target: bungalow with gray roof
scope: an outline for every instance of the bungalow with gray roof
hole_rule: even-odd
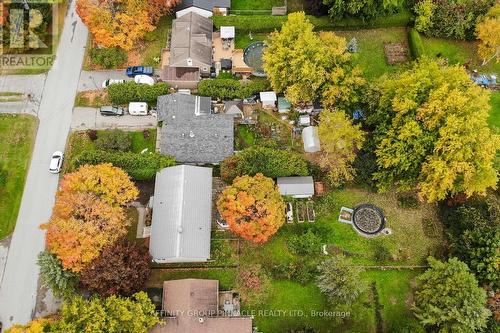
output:
[[[207,97],[175,93],[158,97],[157,105],[158,115],[158,120],[164,122],[160,131],[160,153],[174,156],[179,163],[202,164],[210,163],[215,164],[234,154],[234,115],[211,114],[211,99]]]

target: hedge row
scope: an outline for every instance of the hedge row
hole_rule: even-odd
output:
[[[145,154],[141,154],[129,152],[105,151],[100,150],[92,151],[86,151],[75,157],[73,163],[75,168],[86,164],[95,165],[103,163],[110,163],[125,170],[133,180],[150,180],[154,179],[156,172],[163,168],[175,165],[175,160],[173,157],[161,155],[157,153]]]
[[[425,51],[421,37],[418,31],[414,28],[413,28],[409,30],[408,37],[409,46],[411,54],[414,59],[417,59],[425,55]]]
[[[232,79],[210,79],[202,80],[198,85],[198,93],[203,96],[208,96],[219,99],[228,100],[237,98],[240,99],[247,98],[260,92],[269,89],[269,82],[266,80],[258,80],[245,83]]]
[[[128,81],[128,82],[110,85],[107,89],[109,98],[112,103],[120,105],[127,104],[131,102],[145,102],[156,105],[157,97],[168,93],[168,85],[165,83],[157,83],[152,86],[144,84],[138,84],[132,81]]]
[[[410,23],[411,13],[407,10],[395,14],[381,17],[377,17],[371,20],[364,20],[357,18],[353,18],[333,19],[325,16],[317,17],[308,15],[307,17],[314,26],[316,30],[353,30],[363,28],[382,28],[406,26]],[[287,16],[253,15],[251,16],[213,16],[212,18],[217,29],[223,26],[234,26],[238,31],[265,32],[270,32],[281,28],[281,25],[287,20]]]

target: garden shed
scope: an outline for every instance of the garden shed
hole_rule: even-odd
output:
[[[304,128],[302,132],[302,138],[304,146],[304,151],[310,153],[312,153],[320,151],[320,141],[319,139],[317,127],[311,126]]]
[[[308,176],[304,177],[277,177],[277,184],[281,195],[286,196],[290,196],[294,198],[309,198],[313,196],[315,192],[314,189],[314,182],[312,176]]]
[[[278,96],[278,112],[281,113],[286,113],[290,111],[291,107],[291,103],[284,97],[280,96],[279,98]]]
[[[277,99],[277,96],[275,92],[271,91],[266,91],[268,92],[260,92],[260,98],[262,105],[263,108],[275,108]]]

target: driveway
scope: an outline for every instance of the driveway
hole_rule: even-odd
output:
[[[31,162],[28,172],[16,226],[12,238],[7,258],[7,262],[0,287],[0,319],[5,329],[16,323],[25,324],[31,320],[34,312],[38,283],[39,269],[36,263],[38,253],[43,250],[45,245],[44,232],[39,228],[40,224],[47,222],[51,215],[58,183],[59,177],[48,172],[48,164],[52,153],[57,150],[63,151],[70,128],[72,112],[88,33],[75,11],[75,1],[70,1],[70,6],[65,22],[54,66],[48,73],[38,111],[39,125]]]
[[[125,70],[108,70],[106,71],[82,71],[80,77],[78,87],[78,91],[87,91],[92,90],[101,89],[102,82],[108,79],[121,79],[128,80],[132,81],[133,79],[126,76],[125,74]]]
[[[36,100],[40,100],[44,86],[46,78],[46,74],[42,74],[38,75],[8,75],[0,76],[0,92],[20,92],[26,94],[32,94]]]
[[[98,109],[94,108],[88,108],[78,107],[74,109],[71,125],[71,128],[75,130],[97,129],[118,128],[127,130],[149,128],[154,128],[157,124],[157,118],[152,116],[133,116],[129,115],[119,116],[101,116]]]

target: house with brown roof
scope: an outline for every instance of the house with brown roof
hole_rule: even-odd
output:
[[[248,316],[241,316],[240,313],[239,295],[232,291],[227,292],[219,291],[219,280],[192,279],[182,279],[178,280],[165,281],[163,287],[163,296],[162,307],[165,324],[157,326],[151,330],[151,333],[252,333],[253,329],[252,324],[252,318]]]

